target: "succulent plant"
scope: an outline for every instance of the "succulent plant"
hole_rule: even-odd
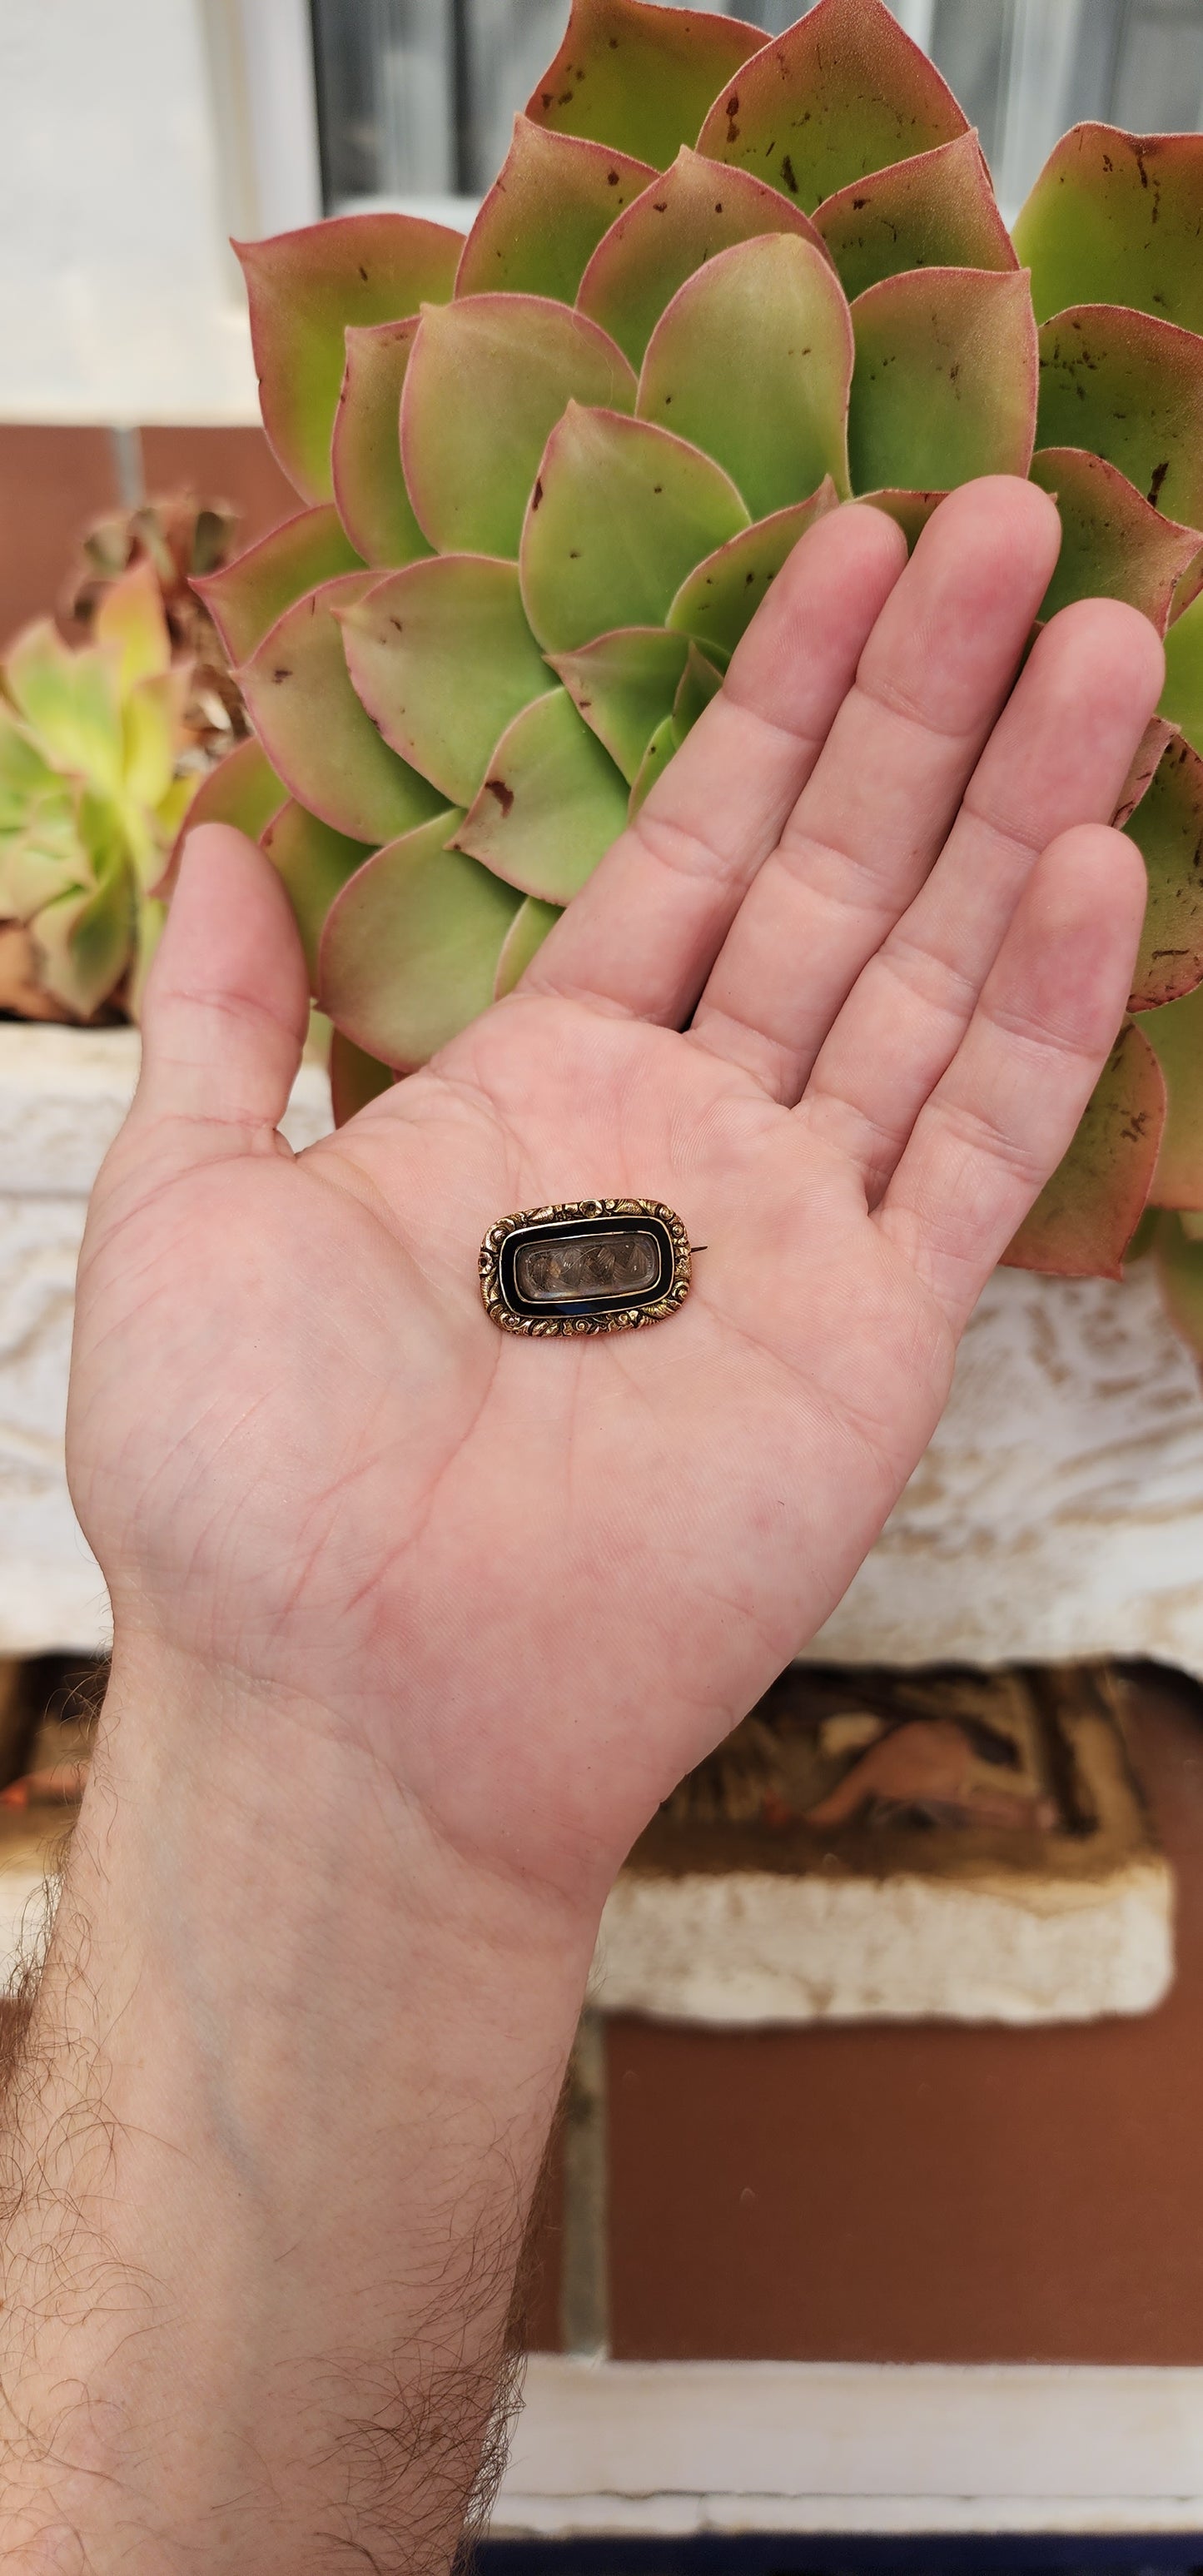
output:
[[[1169,637],[1165,720],[1148,740],[1123,817],[1147,862],[1151,896],[1131,1012],[1072,1149],[1010,1251],[1013,1262],[1072,1275],[1116,1274],[1143,1208],[1152,1202],[1171,1312],[1203,1344],[1203,959],[1203,136],[1140,137],[1085,124],[1059,142],[1009,237],[976,139],[948,87],[880,0],[822,0],[777,40],[731,17],[633,0],[574,0],[563,47],[516,123],[510,154],[468,237],[392,213],[364,213],[242,247],[265,426],[305,508],[201,589],[236,665],[262,751],[205,793],[213,811],[262,812],[275,772],[286,796],[263,836],[296,907],[316,993],[338,1030],[346,1102],[414,1067],[512,983],[705,705],[763,591],[808,523],[852,494],[874,500],[914,536],[950,487],[986,471],[1030,474],[1057,497],[1065,538],[1043,613],[1093,592],[1129,599]]]
[[[174,662],[157,581],[149,564],[138,563],[111,584],[95,611],[93,643],[72,649],[49,618],[30,625],[11,644],[0,670],[0,921],[22,933],[3,998],[33,1015],[89,1018],[120,989],[132,1008],[164,914],[155,892],[200,774],[184,767],[193,743],[183,720],[190,683],[190,665]]]
[[[220,568],[230,557],[238,516],[226,503],[202,501],[190,490],[149,498],[133,509],[100,516],[85,530],[78,567],[66,588],[63,605],[66,618],[90,631],[100,606],[114,584],[134,563],[148,563],[156,579],[174,654],[190,663],[191,683],[183,720],[189,733],[208,758],[216,759],[249,731],[241,696],[212,620],[193,586],[194,581]]]

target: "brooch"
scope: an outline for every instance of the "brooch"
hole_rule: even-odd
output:
[[[688,1233],[678,1214],[661,1203],[635,1198],[614,1198],[546,1206],[501,1218],[490,1228],[481,1247],[479,1266],[482,1300],[490,1318],[501,1330],[541,1337],[626,1331],[665,1319],[683,1303],[692,1281]]]

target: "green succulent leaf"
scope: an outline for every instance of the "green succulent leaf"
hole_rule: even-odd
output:
[[[547,656],[585,722],[598,737],[629,784],[636,778],[652,732],[672,713],[677,689],[687,665],[689,638],[657,627],[632,627],[602,635],[575,653]]]
[[[122,695],[141,681],[166,675],[171,663],[171,643],[159,581],[149,560],[136,562],[110,586],[99,602],[93,625],[94,641],[111,652],[116,661],[118,693]]]
[[[96,886],[64,895],[44,906],[30,926],[41,984],[52,997],[81,1018],[90,1018],[114,989],[129,962],[135,927],[133,888],[130,876],[118,861],[105,868]]]
[[[201,823],[228,823],[258,841],[268,822],[287,798],[287,791],[258,740],[253,735],[233,748],[201,782],[172,852],[166,883],[170,883],[176,873],[185,837]]]
[[[286,609],[327,581],[361,568],[361,560],[350,541],[333,504],[324,504],[285,520],[228,565],[191,585],[204,601],[234,666],[246,662]]]
[[[1149,878],[1149,894],[1133,988],[1132,1008],[1148,1009],[1174,1002],[1203,982],[1203,760],[1183,738],[1175,736],[1166,748],[1147,789],[1124,829],[1143,854]]]
[[[1174,729],[1159,716],[1155,714],[1147,724],[1132,760],[1116,809],[1111,818],[1114,828],[1121,828],[1129,822],[1152,782],[1163,754],[1174,736]]]
[[[538,125],[611,144],[659,169],[668,165],[683,142],[692,142],[715,94],[765,41],[760,30],[723,14],[650,4],[652,0],[574,0],[562,46],[527,103],[527,116]]]
[[[1068,1151],[1004,1255],[1004,1265],[1074,1277],[1097,1275],[1121,1278],[1123,1255],[1149,1195],[1165,1112],[1165,1090],[1156,1057],[1141,1029],[1126,1021]]]
[[[409,357],[418,326],[417,316],[402,321],[346,331],[346,364],[330,447],[335,500],[342,525],[358,558],[376,566],[403,565],[430,552],[410,502],[403,475],[400,450],[400,400]]]
[[[262,833],[261,845],[280,876],[289,897],[303,945],[311,993],[317,993],[318,957],[321,935],[330,907],[346,882],[370,854],[365,844],[333,830],[293,799],[288,801],[271,817]]]
[[[802,535],[816,520],[838,505],[838,494],[829,476],[808,499],[763,518],[733,537],[702,561],[686,577],[668,609],[667,625],[728,656],[732,653],[771,584]]]
[[[345,1125],[363,1108],[393,1087],[395,1079],[394,1069],[375,1060],[336,1028],[331,1032],[330,1053],[330,1077],[332,1114],[336,1129]]]
[[[424,313],[406,377],[401,414],[401,438],[406,480],[418,520],[436,550],[517,557],[525,512],[547,437],[570,401],[633,411],[636,391],[633,373],[617,346],[589,318],[548,299],[479,294]]]
[[[1063,311],[1040,329],[1039,445],[1091,448],[1119,469],[1152,506],[1192,526],[1203,525],[1203,340],[1191,331],[1137,312],[1092,304]],[[1203,170],[1201,166],[1200,223],[1203,227]]]
[[[699,718],[722,687],[723,673],[691,640],[689,645],[687,663],[677,690],[672,711],[672,730],[675,747],[680,747]]]
[[[652,736],[632,787],[628,803],[628,820],[633,821],[653,788],[675,754],[678,747],[674,718],[670,713]]]
[[[842,494],[849,490],[845,426],[854,352],[847,301],[828,263],[811,244],[779,232],[723,250],[684,283],[657,324],[644,358],[637,399],[637,414],[687,439],[726,469],[755,519],[805,499],[828,474]]]
[[[519,896],[486,869],[447,843],[460,817],[445,811],[423,827],[397,839],[368,858],[334,901],[321,941],[319,978],[321,1006],[344,1034],[376,1060],[404,1070],[421,1065],[491,1003],[502,944],[519,906]]]
[[[1150,1194],[1152,1202],[1161,1208],[1196,1210],[1203,1207],[1203,986],[1165,1007],[1142,1015],[1138,1023],[1156,1054],[1166,1086],[1167,1103],[1165,1122]]]
[[[59,787],[57,773],[0,697],[0,834],[23,825],[32,800]]]
[[[1166,1309],[1176,1330],[1199,1357],[1203,1360],[1203,1241],[1193,1236],[1180,1217],[1165,1215],[1158,1226],[1154,1250]]]
[[[1203,751],[1203,591],[1170,626],[1165,638],[1166,679],[1159,711],[1188,737],[1196,750]]]
[[[88,858],[79,841],[72,807],[65,812],[58,810],[34,819],[27,831],[8,840],[0,860],[0,917],[27,923],[48,903],[69,892],[91,886],[92,872]]]
[[[742,170],[717,169],[714,162],[683,146],[671,168],[657,178],[615,223],[594,254],[580,282],[577,304],[608,332],[638,369],[656,322],[680,286],[715,256],[740,242],[771,233],[792,234],[829,256],[811,221],[777,191]]]
[[[495,980],[494,997],[499,1000],[513,991],[561,914],[561,908],[529,896],[520,905],[502,945]]]
[[[895,273],[925,267],[955,267],[999,271],[1015,269],[1017,257],[997,202],[976,133],[970,130],[915,156],[850,182],[817,208],[813,225],[829,249],[849,300]]]
[[[347,670],[336,610],[345,609],[378,579],[374,573],[363,571],[327,582],[285,611],[239,675],[247,707],[270,763],[295,797],[334,829],[366,843],[388,840],[430,818],[444,803],[435,790],[384,744],[356,695]]]
[[[464,246],[456,281],[457,297],[495,291],[532,294],[573,304],[588,260],[605,234],[655,175],[649,163],[612,150],[609,144],[558,133],[518,115],[507,160],[481,207]]]
[[[899,160],[922,153],[965,132],[967,121],[930,59],[904,33],[883,0],[820,0],[785,35],[763,49],[720,94],[700,131],[699,150],[717,160],[748,168],[811,212],[848,184]]]
[[[569,652],[618,627],[662,624],[685,575],[750,521],[737,489],[722,468],[685,441],[656,426],[610,411],[570,405],[547,442],[524,528],[521,552],[522,593],[530,625],[547,653]]]
[[[129,692],[122,707],[123,751],[123,805],[131,844],[138,849],[144,877],[153,857],[147,887],[161,874],[162,854],[154,818],[175,785],[183,788],[189,802],[197,780],[179,781],[175,779],[187,693],[187,671],[179,668],[142,678]]]
[[[481,787],[497,738],[520,710],[548,689],[547,667],[526,623],[516,565],[477,555],[446,555],[416,563],[382,580],[342,614],[347,665],[356,692],[386,742],[435,784],[446,801],[467,807]]]
[[[1073,447],[1037,450],[1029,476],[1058,501],[1063,533],[1060,555],[1040,612],[1047,619],[1068,603],[1095,595],[1123,599],[1141,610],[1163,635],[1179,579],[1199,551],[1200,538],[1193,529],[1184,529],[1151,507],[1118,469],[1093,453]]]
[[[623,779],[598,739],[585,725],[565,690],[558,687],[519,714],[496,746],[488,777],[467,817],[454,834],[454,843],[511,885],[554,905],[570,901],[624,825],[628,803]]]
[[[862,493],[859,498],[892,518],[905,535],[909,551],[913,551],[918,539],[939,505],[947,496],[946,491],[938,489],[917,490],[894,487]]]
[[[264,427],[277,459],[304,500],[319,502],[332,497],[331,438],[345,364],[345,330],[414,316],[424,303],[437,303],[451,297],[463,238],[448,228],[399,213],[377,212],[350,215],[256,242],[234,244],[245,273]]]
[[[1203,331],[1203,266],[1199,254],[1200,209],[1203,204],[1203,135],[1134,136],[1100,123],[1083,123],[1067,133],[1055,147],[1019,215],[1013,232],[1018,256],[1031,271],[1035,309],[1041,322],[1069,307],[1088,303],[1131,307],[1196,332]]]
[[[8,650],[2,670],[8,693],[39,751],[52,767],[64,769],[113,793],[119,791],[122,775],[123,739],[116,659],[98,647],[72,651],[60,637],[51,619],[44,619],[23,629]]]
[[[930,268],[889,278],[862,294],[851,309],[857,347],[847,431],[854,491],[867,493],[889,488],[924,490],[946,489],[987,473],[1028,473],[1036,414],[1037,342],[1027,281],[1022,273]]]

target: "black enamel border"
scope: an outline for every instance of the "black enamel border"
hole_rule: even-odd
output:
[[[676,1259],[675,1248],[668,1228],[662,1219],[642,1210],[637,1213],[613,1212],[569,1220],[558,1219],[516,1227],[504,1240],[498,1253],[498,1286],[505,1305],[512,1314],[527,1321],[569,1321],[590,1316],[629,1312],[659,1303],[673,1283]],[[653,1234],[660,1252],[660,1270],[656,1282],[643,1290],[553,1302],[528,1300],[521,1295],[515,1283],[517,1253],[532,1239],[548,1242],[576,1240],[597,1233],[612,1233],[620,1231],[638,1231]]]

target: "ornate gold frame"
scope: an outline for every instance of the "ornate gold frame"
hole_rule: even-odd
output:
[[[662,1203],[640,1198],[600,1198],[523,1210],[496,1221],[484,1238],[479,1257],[481,1294],[486,1313],[500,1330],[538,1338],[591,1335],[631,1330],[665,1319],[683,1303],[691,1284],[690,1246],[686,1227],[675,1211]],[[502,1249],[518,1231],[536,1227],[640,1218],[653,1219],[667,1237],[672,1265],[669,1283],[651,1301],[576,1315],[555,1316],[517,1312],[509,1302],[502,1279]]]

